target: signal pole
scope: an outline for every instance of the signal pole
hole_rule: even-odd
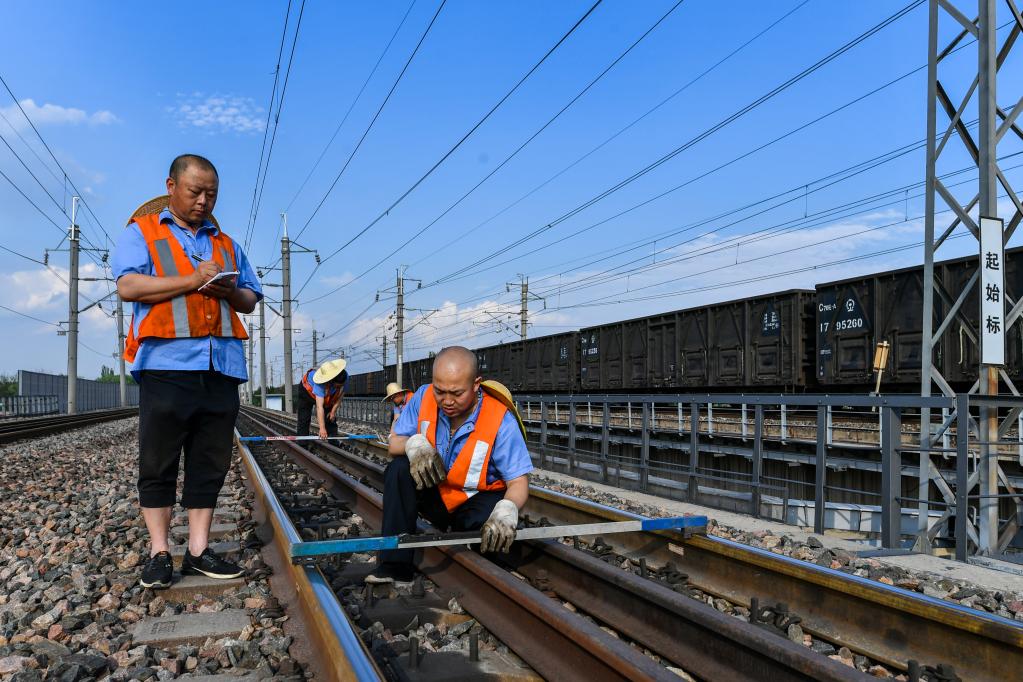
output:
[[[126,364],[124,357],[125,341],[124,322],[123,303],[119,295],[117,297],[116,310],[118,334],[119,381],[120,395],[120,405],[122,408],[127,406]]]
[[[69,278],[69,304],[67,362],[68,381],[67,386],[67,414],[75,414],[77,410],[77,367],[78,333],[78,284],[79,262],[79,230],[75,222],[79,197],[75,196],[72,200],[71,224],[69,230],[70,267]]]

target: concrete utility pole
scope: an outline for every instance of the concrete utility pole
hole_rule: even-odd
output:
[[[255,341],[253,325],[251,321],[248,324],[248,334],[249,338],[248,349],[248,402],[250,405],[254,404],[254,387],[255,383],[254,376],[254,347]]]
[[[385,335],[381,337],[382,343],[382,366],[386,368],[387,362],[387,337],[385,332]]]
[[[529,289],[528,279],[525,275],[519,274],[520,280],[519,284],[521,293],[520,300],[520,319],[519,334],[521,340],[526,340],[528,333],[528,302],[531,297],[544,303],[544,310],[547,306],[544,298],[535,294],[530,294]],[[511,287],[515,284],[506,284],[506,291],[511,292]],[[507,326],[502,323],[502,326]]]
[[[117,296],[116,310],[118,334],[119,383],[120,391],[120,405],[122,408],[127,406],[127,396],[126,365],[124,357],[125,341],[124,323],[123,302],[119,296]]]
[[[520,322],[520,339],[525,341],[527,337],[528,315],[528,278],[522,275],[521,282],[521,299]]]
[[[314,324],[312,330],[312,361],[313,367],[318,367],[318,360],[317,333]]]
[[[265,307],[264,300],[261,298],[259,302],[259,334],[260,364],[260,385],[261,407],[266,409],[267,389],[266,341],[265,312]]]
[[[402,380],[403,346],[404,324],[404,265],[398,268],[397,283],[396,326],[396,381],[401,386]]]
[[[71,222],[69,229],[70,269],[69,276],[69,305],[67,359],[67,414],[73,414],[77,413],[77,362],[78,340],[78,304],[79,242],[79,228],[75,223],[79,196],[72,197]]]
[[[282,212],[283,228],[283,236],[281,240],[281,251],[282,285],[283,292],[282,303],[284,359],[284,395],[285,413],[293,413],[292,384],[292,330],[291,307],[291,284],[290,243],[288,235],[286,214]]]

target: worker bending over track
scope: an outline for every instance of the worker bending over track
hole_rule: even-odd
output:
[[[318,369],[310,369],[303,376],[300,387],[296,387],[295,396],[297,407],[297,419],[296,432],[300,437],[309,435],[312,412],[316,410],[320,439],[338,435],[336,414],[341,402],[347,382],[346,360],[339,359],[323,363]]]
[[[528,474],[533,468],[526,446],[523,430],[508,393],[499,383],[481,381],[475,355],[465,347],[448,347],[436,356],[433,367],[433,383],[419,388],[402,411],[389,437],[389,454],[393,457],[385,472],[382,535],[414,534],[419,513],[442,531],[466,531],[483,528],[481,551],[508,551],[515,537],[519,511],[528,499]],[[381,550],[377,567],[365,580],[369,583],[406,582],[413,579],[413,550]]]

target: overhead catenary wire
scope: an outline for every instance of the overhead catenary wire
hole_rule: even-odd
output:
[[[264,125],[263,137],[254,185],[253,194],[250,206],[249,217],[246,227],[244,242],[244,249],[249,251],[257,195],[264,159],[266,146],[269,135],[271,117],[273,113],[280,73],[280,67],[287,33],[292,1],[288,0],[284,23],[282,30],[276,66],[274,72],[274,79],[267,109],[267,119]]]
[[[112,240],[109,234],[104,227],[87,202],[83,194],[74,183],[70,176],[60,163],[32,120],[25,111],[20,101],[15,95],[5,79],[0,74],[0,82],[8,93],[56,165],[60,169],[68,183],[80,198],[80,203],[92,217],[105,236],[108,245],[112,244]],[[90,244],[95,248],[99,248],[92,244]],[[89,244],[88,238],[85,238]]]
[[[335,140],[365,91],[407,19],[415,4],[416,0],[412,0],[401,19],[351,103],[335,129],[334,132],[296,192],[283,211],[288,212],[305,188]]]
[[[503,168],[568,110],[660,25],[681,5],[684,0],[677,0],[676,2],[609,64],[591,80],[539,128],[466,192],[431,221],[375,263],[366,268],[363,272],[344,284],[342,288],[348,286],[374,270],[418,238],[457,207],[480,187]]]
[[[527,234],[474,261],[471,265],[464,266],[438,279],[433,283],[441,283],[500,255],[552,229],[646,175],[741,118],[799,82],[826,66],[839,57],[902,18],[921,5],[926,0],[915,0],[909,4],[841,46],[805,69],[776,86],[769,91],[650,163],[552,220]]]
[[[274,119],[273,130],[266,153],[266,160],[263,166],[263,172],[261,181],[257,176],[258,193],[255,197],[255,202],[249,229],[254,232],[262,199],[263,192],[268,175],[273,151],[290,76],[294,62],[294,58],[300,32],[301,24],[304,13],[305,0],[302,0],[292,40],[288,62],[283,83],[277,103],[276,112]],[[247,235],[247,245],[249,240]],[[286,18],[285,31],[287,23]]]
[[[495,113],[540,67],[586,20],[603,1],[597,0],[527,72],[446,152],[424,173],[386,208],[346,242],[322,259],[325,262],[336,256],[356,240],[377,224],[410,195]],[[312,218],[303,228],[307,227]]]

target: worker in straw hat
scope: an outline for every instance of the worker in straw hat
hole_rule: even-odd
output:
[[[200,156],[185,153],[173,160],[166,183],[167,195],[148,201],[135,211],[118,237],[111,265],[119,296],[134,305],[124,351],[125,359],[133,363],[132,374],[140,387],[138,497],[150,540],[150,555],[141,572],[141,586],[158,590],[171,586],[173,567],[168,538],[180,461],[184,453],[184,482],[179,504],[187,510],[189,535],[181,572],[221,579],[240,577],[242,568],[215,555],[207,545],[216,502],[231,462],[233,431],[239,408],[238,385],[248,379],[242,341],[248,337],[238,314],[251,313],[262,296],[260,284],[240,244],[221,231],[212,215],[220,181],[213,163]]]
[[[390,401],[393,405],[393,412],[391,426],[395,423],[406,405],[413,395],[413,392],[403,388],[397,382],[390,382],[386,388],[386,395],[383,401]]]
[[[392,458],[385,471],[382,535],[414,533],[420,513],[440,530],[468,531],[482,529],[481,552],[508,551],[515,538],[519,511],[528,499],[528,474],[533,468],[524,437],[524,430],[508,391],[498,383],[481,380],[475,354],[462,346],[445,348],[434,358],[432,383],[420,387],[404,407],[389,436],[388,451]],[[381,550],[377,567],[365,579],[367,583],[406,582],[413,578],[413,550]]]
[[[309,435],[312,412],[315,407],[319,429],[318,434],[321,439],[337,435],[336,413],[344,393],[348,376],[345,358],[325,362],[318,368],[308,370],[303,376],[300,388],[296,387],[297,415],[297,435]]]

